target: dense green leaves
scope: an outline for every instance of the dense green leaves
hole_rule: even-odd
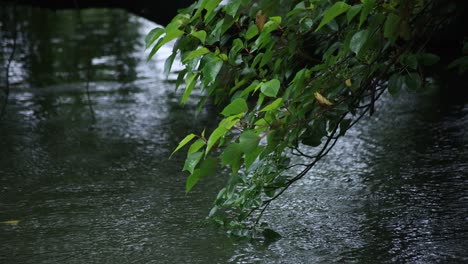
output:
[[[186,192],[190,191],[205,177],[218,172],[217,168],[230,169],[230,173],[219,172],[220,177],[228,177],[226,187],[219,191],[209,216],[231,228],[231,233],[245,235],[248,230],[253,230],[264,209],[280,194],[293,183],[308,173],[313,167],[348,130],[367,113],[372,114],[376,109],[375,101],[386,91],[395,96],[402,89],[418,92],[425,83],[424,68],[439,63],[439,56],[425,51],[426,33],[438,26],[441,18],[428,13],[433,7],[430,1],[379,1],[373,0],[351,1],[282,1],[280,5],[264,0],[257,1],[233,0],[224,4],[219,0],[200,0],[182,11],[164,28],[158,27],[149,32],[145,40],[146,48],[151,49],[148,60],[163,46],[174,40],[173,53],[166,59],[165,70],[167,75],[177,57],[184,67],[178,74],[176,88],[184,86],[180,102],[187,105],[195,89],[203,93],[197,109],[209,100],[216,105],[220,120],[217,126],[206,134],[190,134],[181,141],[172,154],[189,145],[183,171],[187,173]],[[452,66],[465,71],[468,67],[466,56],[454,61]],[[302,170],[289,170],[300,166]],[[296,161],[298,155],[303,161]]]

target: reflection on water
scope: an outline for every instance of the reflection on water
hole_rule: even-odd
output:
[[[143,42],[146,33],[156,25],[119,10],[94,9],[90,10],[50,12],[46,10],[18,7],[15,17],[10,7],[1,7],[0,12],[0,63],[0,86],[5,87],[5,67],[12,50],[12,37],[16,27],[18,45],[10,71],[11,92],[6,114],[0,121],[0,221],[19,220],[19,225],[0,224],[0,263],[335,263],[467,263],[468,221],[468,104],[450,105],[436,101],[437,95],[419,97],[412,95],[384,99],[378,114],[350,131],[323,163],[276,202],[265,218],[283,238],[271,244],[233,240],[215,228],[201,224],[225,179],[223,175],[203,182],[189,194],[184,193],[184,178],[181,172],[183,153],[168,161],[171,151],[186,133],[200,131],[216,117],[206,108],[197,118],[193,114],[197,98],[182,107],[172,82],[165,81],[162,71],[165,53],[146,64]]]

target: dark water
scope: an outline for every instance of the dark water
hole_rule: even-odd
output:
[[[384,97],[375,116],[364,121],[339,142],[334,150],[318,167],[273,205],[265,218],[283,238],[273,243],[239,241],[228,237],[221,231],[202,223],[218,190],[224,184],[227,174],[203,181],[188,194],[184,193],[183,154],[167,159],[180,139],[190,132],[199,132],[217,117],[206,109],[194,117],[197,97],[183,106],[179,104],[179,94],[174,91],[174,82],[164,80],[163,63],[170,46],[147,64],[143,43],[145,34],[156,25],[120,10],[50,11],[20,7],[15,11],[3,5],[0,10],[0,86],[6,88],[6,66],[16,38],[15,56],[9,67],[9,86],[11,91],[5,115],[0,121],[0,221],[19,220],[18,225],[0,223],[0,263],[388,263],[468,263],[468,101],[446,102],[436,93],[423,95],[403,94],[395,98]]]

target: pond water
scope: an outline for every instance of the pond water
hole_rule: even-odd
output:
[[[216,115],[208,107],[195,117],[196,95],[185,105],[179,104],[180,94],[175,91],[174,76],[163,75],[164,60],[170,45],[147,64],[143,43],[145,34],[157,25],[121,10],[101,9],[59,11],[55,12],[33,8],[1,6],[0,11],[0,81],[2,106],[7,84],[11,90],[6,111],[0,122],[0,252],[0,263],[333,263],[468,263],[468,100],[446,101],[436,92],[425,94],[402,94],[394,99],[386,96],[380,101],[377,114],[364,120],[347,134],[321,164],[274,203],[265,218],[282,237],[273,242],[235,240],[216,227],[202,224],[218,191],[222,187],[228,175],[221,175],[201,182],[187,195],[184,190],[186,174],[181,173],[184,155],[169,156],[179,141],[187,134],[213,125]],[[15,51],[8,69],[9,79],[5,79],[9,57]],[[17,220],[15,224],[4,221]]]

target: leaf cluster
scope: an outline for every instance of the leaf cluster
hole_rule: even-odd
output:
[[[187,193],[204,177],[215,174],[222,168],[230,171],[226,186],[220,190],[208,218],[228,227],[232,234],[243,236],[248,235],[258,228],[264,210],[292,184],[306,175],[320,159],[326,155],[340,137],[366,114],[375,112],[375,101],[386,91],[393,95],[404,89],[415,91],[424,90],[427,84],[423,69],[440,61],[437,55],[425,52],[426,39],[438,22],[438,18],[431,16],[432,1],[374,0],[349,1],[308,0],[304,1],[290,0],[269,1],[232,0],[224,4],[219,0],[201,0],[180,11],[166,27],[156,27],[146,37],[147,48],[151,50],[148,60],[165,44],[175,40],[172,53],[166,60],[165,72],[169,73],[175,60],[180,60],[185,68],[178,73],[176,89],[183,89],[181,103],[185,104],[194,89],[199,89],[204,96],[199,103],[199,111],[208,99],[220,107],[220,119],[216,128],[208,133],[190,134],[181,141],[174,152],[188,147],[187,156],[183,169],[188,173],[186,188]]]

